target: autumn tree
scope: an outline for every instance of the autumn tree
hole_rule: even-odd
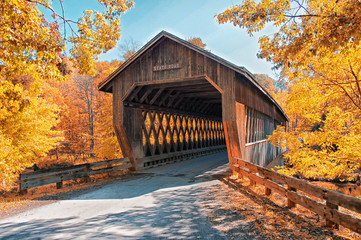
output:
[[[287,105],[285,109],[291,120],[289,133],[283,128],[279,128],[272,137],[273,141],[288,148],[287,158],[289,167],[285,172],[310,178],[337,179],[352,179],[352,174],[354,170],[360,167],[361,161],[360,143],[361,85],[360,45],[361,35],[361,3],[357,0],[337,1],[320,0],[310,1],[286,0],[262,0],[258,2],[251,0],[244,0],[242,4],[233,6],[216,16],[219,23],[231,22],[236,26],[246,29],[249,34],[259,31],[271,24],[277,29],[273,35],[263,36],[259,39],[260,47],[259,56],[273,63],[290,83],[290,92],[286,100]]]
[[[134,38],[129,38],[131,39],[125,40],[121,45],[120,43],[118,47],[120,52],[120,57],[124,59],[125,60],[127,60],[136,53],[136,51],[140,48],[141,44],[133,39]]]
[[[119,144],[114,131],[113,124],[113,115],[112,100],[113,102],[112,94],[98,91],[97,103],[95,107],[96,111],[95,120],[95,153],[98,158],[105,159],[114,159],[119,158],[123,156],[119,146]],[[111,62],[113,63],[101,62],[103,63],[97,63],[97,70],[98,72],[96,80],[95,78],[96,85],[102,81],[118,67],[120,63],[116,61]]]
[[[54,1],[42,0],[36,0],[22,1],[18,0],[12,1],[1,0],[0,36],[1,42],[0,61],[1,59],[1,75],[16,77],[20,75],[36,75],[45,78],[54,78],[61,77],[61,70],[60,66],[62,61],[61,54],[65,49],[68,40],[71,44],[70,50],[80,72],[89,74],[93,73],[93,68],[99,54],[106,52],[115,47],[120,37],[120,16],[133,6],[133,2],[126,0],[99,0],[99,2],[104,8],[104,12],[92,10],[85,10],[84,15],[77,20],[67,19],[64,11],[57,12],[52,5]],[[44,17],[42,10],[50,12],[54,18],[52,22]],[[63,0],[58,2],[63,6]]]
[[[52,98],[52,94],[38,84],[33,84],[27,91],[19,84],[15,85],[9,81],[0,81],[0,189],[9,189],[12,182],[18,177],[14,173],[22,171],[25,167],[33,165],[39,157],[43,156],[61,140],[60,132],[54,131],[53,127],[58,121],[56,117],[59,109]],[[43,95],[43,98],[39,98],[38,95]]]
[[[1,114],[0,119],[1,123],[0,130],[1,153],[0,168],[0,182],[5,183],[4,188],[8,186],[14,178],[15,174],[36,162],[36,158],[43,155],[58,143],[60,133],[53,130],[58,121],[58,115],[59,110],[55,100],[61,97],[54,87],[55,81],[64,80],[67,70],[63,55],[68,43],[73,60],[80,74],[94,75],[94,65],[99,55],[113,48],[120,37],[120,15],[133,6],[133,2],[126,0],[98,0],[104,11],[85,10],[83,16],[76,20],[66,18],[66,10],[63,5],[63,1],[59,0],[61,7],[60,14],[53,6],[53,1],[44,0],[12,1],[0,0],[0,104]],[[53,19],[46,19],[44,15],[45,11],[52,13]]]
[[[60,122],[57,128],[62,131],[64,135],[64,139],[58,149],[59,152],[62,156],[60,161],[64,160],[73,163],[78,159],[86,157],[93,156],[94,150],[94,105],[96,101],[96,96],[97,92],[94,83],[94,78],[86,75],[79,75],[77,71],[74,71],[68,78],[66,82],[60,84],[59,88],[65,103],[60,114]]]
[[[92,161],[97,159],[112,158],[116,158],[121,156],[118,144],[113,130],[112,119],[112,98],[111,94],[104,93],[97,90],[97,85],[102,80],[119,66],[119,62],[113,61],[112,63],[104,62],[97,62],[95,67],[96,73],[94,76],[79,75],[76,69],[69,75],[67,81],[59,84],[59,88],[65,103],[60,114],[60,122],[57,128],[64,133],[64,139],[58,148],[59,157],[58,162],[68,162],[73,164],[79,161]]]
[[[203,49],[205,49],[205,47],[208,46],[204,43],[203,42],[201,38],[197,37],[191,37],[187,39],[185,39],[189,42]]]
[[[258,83],[260,83],[262,87],[264,87],[267,91],[269,93],[274,97],[278,91],[278,89],[276,87],[276,81],[265,74],[254,74]]]

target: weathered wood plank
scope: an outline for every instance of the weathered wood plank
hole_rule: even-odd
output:
[[[159,88],[157,92],[150,101],[149,104],[152,105],[158,98],[163,92],[165,89],[164,87],[160,88]]]
[[[89,165],[90,169],[91,168],[101,167],[114,164],[120,164],[129,162],[129,158],[125,157],[126,158],[115,159],[102,161],[89,163],[88,163],[84,165]]]
[[[69,172],[76,171],[83,169],[86,167],[86,164],[81,164],[79,165],[71,166],[59,168],[45,169],[40,170],[36,171],[28,172],[24,172],[20,173],[20,178],[21,180],[25,180],[35,178],[53,175],[54,174],[65,173]]]
[[[324,199],[330,202],[330,203],[344,207],[356,212],[361,213],[361,199],[359,199],[331,190],[309,183],[303,180],[284,175],[262,167],[258,166],[256,171],[268,178],[282,183],[306,193],[319,198]]]
[[[102,168],[94,170],[89,168],[84,168],[85,163],[81,168],[75,168],[70,171],[64,171],[56,172],[56,175],[51,175],[43,176],[44,172],[43,174],[37,178],[28,179],[20,183],[20,191],[27,189],[41,186],[56,183],[58,183],[69,180],[74,180],[80,178],[87,177],[93,175],[104,173],[113,172],[119,170],[130,168],[132,166],[129,162],[121,165]],[[112,160],[100,162],[99,164],[93,162],[93,168],[100,167],[109,166],[104,164],[108,163],[109,164],[119,163],[123,163],[123,161],[120,162],[117,158],[116,161],[112,161]],[[56,185],[60,186],[61,184]]]
[[[238,134],[237,125],[236,121],[224,121],[223,124],[225,137],[228,153],[229,160],[231,169],[233,170],[233,166],[234,158],[232,157],[240,158],[241,156],[241,152],[239,144],[239,139]]]
[[[243,176],[247,177],[251,180],[263,185],[267,188],[271,189],[279,193],[283,196],[287,197],[288,201],[287,207],[294,207],[296,203],[307,208],[325,218],[326,218],[326,222],[329,226],[337,224],[342,225],[358,233],[361,233],[361,219],[339,211],[337,206],[341,206],[347,209],[360,213],[361,200],[347,195],[323,188],[309,183],[305,181],[281,174],[251,163],[246,162],[236,157],[235,165],[235,169]],[[310,195],[318,197],[323,201],[325,199],[327,200],[326,204],[313,200],[302,194],[296,191],[299,190]],[[279,184],[278,183],[287,185],[287,189]],[[255,174],[257,173],[263,175],[263,177]]]

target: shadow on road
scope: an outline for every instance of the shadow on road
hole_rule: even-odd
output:
[[[91,192],[41,207],[0,221],[0,239],[88,239],[92,238],[103,239],[227,239],[221,232],[215,229],[200,210],[200,196],[212,185],[216,184],[215,178],[220,174],[224,174],[227,169],[227,155],[223,153],[213,155],[143,171],[127,180],[118,181]]]

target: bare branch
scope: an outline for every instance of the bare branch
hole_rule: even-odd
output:
[[[65,18],[65,12],[63,4],[63,0],[59,0],[62,10],[62,15],[64,20]],[[66,38],[66,23],[67,22],[63,21],[64,27],[64,39],[63,39],[65,42]]]
[[[70,19],[66,19],[65,17],[60,15],[50,6],[41,2],[34,0],[27,0],[28,2],[32,2],[38,4],[51,11],[54,15],[55,16],[63,20],[64,24],[64,29],[65,27],[65,23],[69,26],[73,34],[76,34],[74,35],[78,36],[76,32],[71,24],[72,23],[78,25],[79,23]],[[63,13],[64,15],[64,11],[62,3],[61,3],[63,11]]]
[[[351,73],[353,76],[356,82],[356,84],[359,94],[359,96],[361,96],[361,92],[360,81],[358,78],[358,77],[354,71],[352,65],[350,61],[349,60],[349,64],[351,72]]]

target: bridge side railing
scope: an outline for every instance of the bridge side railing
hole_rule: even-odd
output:
[[[235,159],[233,166],[234,171],[238,173],[239,177],[246,177],[250,179],[252,183],[257,183],[265,186],[265,194],[270,195],[274,191],[287,198],[287,206],[291,208],[295,207],[298,204],[316,213],[326,219],[326,226],[331,227],[337,227],[341,225],[357,233],[361,234],[361,218],[349,214],[340,210],[339,207],[355,212],[357,214],[361,214],[361,199],[360,199],[331,190],[312,184],[306,181],[302,180],[276,172],[258,165],[247,162],[239,158],[233,157]],[[312,199],[306,195],[312,196],[318,198],[318,201]]]
[[[128,158],[123,158],[119,159],[116,159],[83,164],[66,167],[50,169],[47,169],[29,172],[24,172],[20,173],[19,180],[19,191],[22,193],[26,193],[27,189],[33,188],[50,184],[56,183],[57,189],[62,188],[63,184],[63,181],[71,180],[75,180],[79,178],[83,178],[87,179],[91,176],[105,173],[109,173],[121,170],[125,170],[131,168],[132,166]]]
[[[245,146],[245,159],[250,162],[257,164],[257,165],[266,166],[270,163],[278,156],[287,149],[283,148],[280,148],[275,146],[270,142],[266,139],[265,139],[254,142],[246,143]]]

